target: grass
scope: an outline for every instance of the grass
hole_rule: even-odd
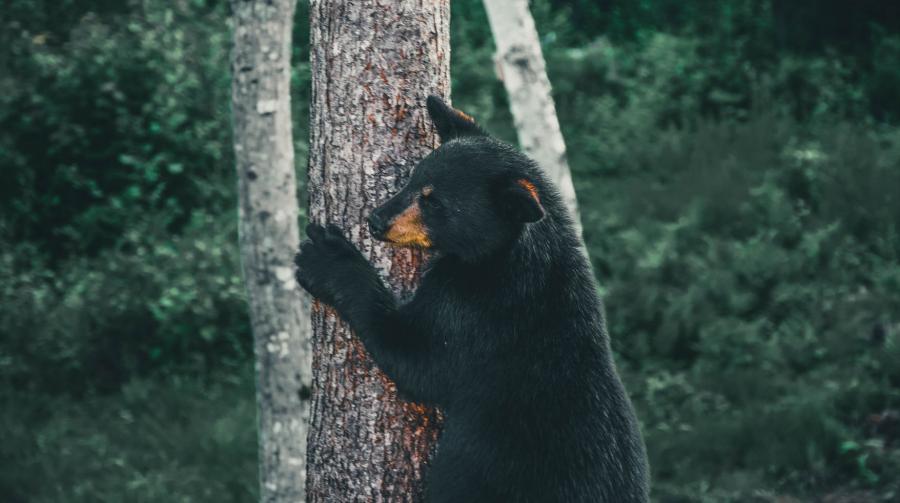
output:
[[[11,503],[24,502],[245,502],[257,499],[255,404],[251,366],[242,365],[206,376],[172,373],[132,379],[116,393],[100,396],[46,396],[5,391],[0,399],[0,431],[4,432],[0,455],[0,500]]]

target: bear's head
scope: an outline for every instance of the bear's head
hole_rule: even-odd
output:
[[[471,261],[490,254],[515,240],[521,233],[525,225],[542,220],[545,212],[542,197],[547,186],[535,164],[514,148],[489,136],[467,115],[446,105],[440,98],[431,95],[427,101],[428,112],[435,125],[442,144],[416,166],[407,185],[397,194],[373,211],[368,220],[372,235],[377,239],[401,246],[425,248]]]

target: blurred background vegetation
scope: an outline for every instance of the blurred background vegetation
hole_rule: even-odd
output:
[[[656,502],[793,501],[897,501],[900,497],[900,60],[900,3],[877,0],[533,0],[532,7],[541,36],[581,206],[586,240],[604,294],[618,362],[641,417],[654,469]],[[0,11],[0,404],[0,500],[8,502],[181,501],[253,501],[257,491],[252,349],[236,244],[236,200],[230,137],[229,8],[225,0],[5,0]],[[493,74],[491,35],[480,0],[453,0],[453,100],[505,140],[516,138],[502,87]],[[298,171],[305,172],[309,83],[307,5],[300,0],[295,32],[295,135]]]

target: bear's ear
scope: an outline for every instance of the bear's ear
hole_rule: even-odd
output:
[[[428,112],[437,129],[440,138],[442,143],[458,137],[472,135],[485,135],[484,131],[478,126],[473,118],[466,114],[449,106],[440,98],[434,95],[430,95],[427,99],[426,103]]]
[[[534,183],[525,178],[515,178],[502,192],[501,197],[505,206],[515,220],[526,223],[536,222],[542,219],[545,215],[545,211],[541,203],[540,196],[537,188]]]

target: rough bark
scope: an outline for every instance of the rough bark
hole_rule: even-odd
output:
[[[507,92],[520,146],[524,152],[537,161],[557,185],[567,206],[574,218],[579,235],[581,231],[576,196],[566,156],[566,149],[557,116],[537,31],[526,0],[484,0],[497,51],[495,58],[498,75],[503,82]]]
[[[364,219],[372,209],[402,186],[415,162],[437,146],[437,138],[423,106],[427,94],[449,95],[449,0],[336,1],[312,0],[310,9],[312,82],[309,173],[310,217],[313,222],[338,224],[366,255],[398,294],[407,296],[415,286],[422,256],[409,250],[390,249],[371,239]],[[393,383],[375,367],[359,341],[332,311],[316,303],[313,310],[313,401],[308,460],[308,500],[312,502],[355,501],[421,501],[423,472],[438,434],[439,415],[434,410],[399,400]]]
[[[307,314],[309,301],[294,280],[293,259],[299,240],[295,172],[290,106],[290,74],[291,32],[295,0],[236,0],[232,2],[234,29],[232,101],[235,151],[239,193],[239,226],[242,267],[248,294],[256,357],[261,502],[303,502],[311,373],[310,324]]]

